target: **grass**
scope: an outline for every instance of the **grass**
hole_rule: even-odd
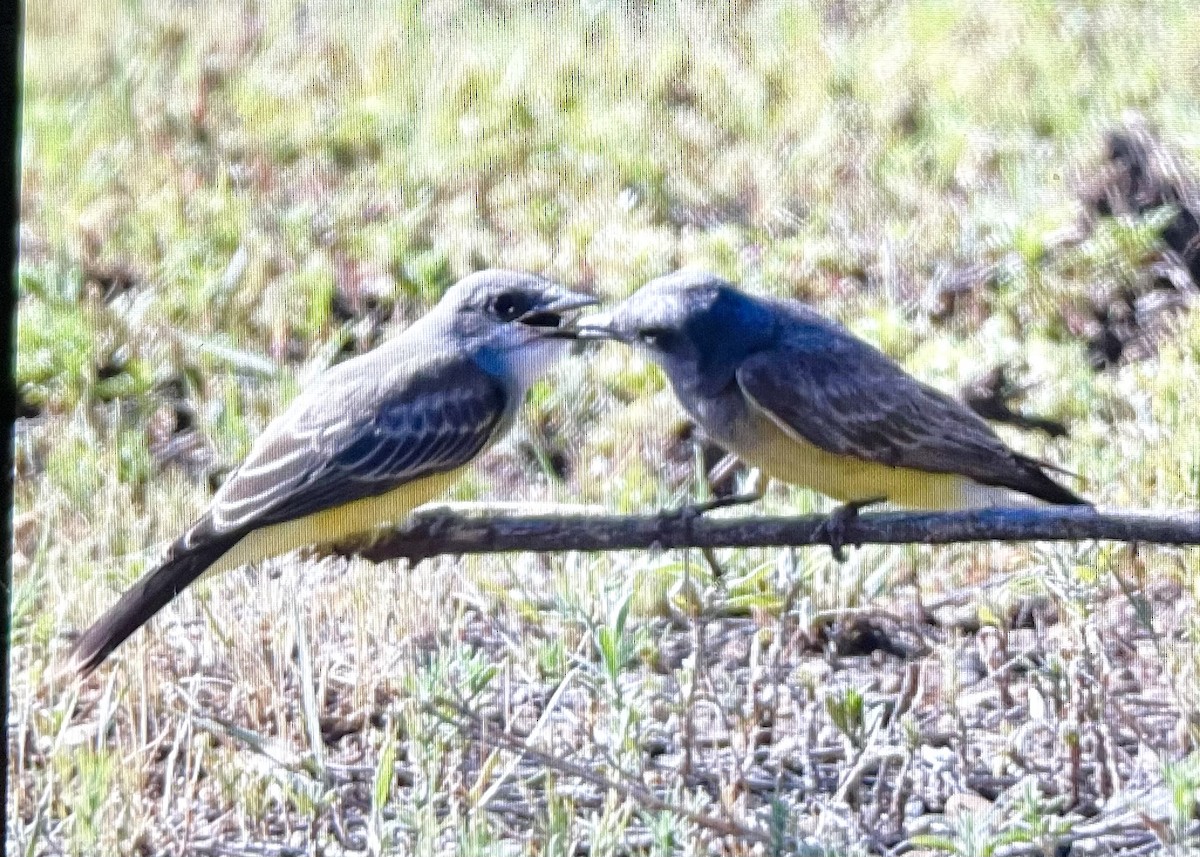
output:
[[[1090,311],[1121,288],[1145,289],[1169,212],[1094,220],[1079,199],[1102,160],[1104,135],[1138,110],[1194,173],[1200,166],[1199,16],[1190,3],[983,3],[651,5],[370,4],[348,19],[328,4],[277,1],[196,5],[130,0],[81,7],[33,3],[28,12],[18,376],[26,415],[18,426],[9,830],[14,854],[384,854],[869,853],[1050,854],[1061,837],[1099,838],[1118,854],[1194,848],[1200,656],[1195,552],[1109,545],[863,548],[839,567],[822,551],[722,552],[723,580],[689,553],[438,560],[413,571],[304,555],[233,573],[184,595],[94,678],[75,688],[53,677],[69,641],[205,505],[214,484],[311,374],[417,316],[456,278],[483,265],[534,269],[613,299],[682,264],[708,266],[751,289],[805,298],[948,391],[1006,362],[1030,411],[1068,423],[1065,440],[1001,429],[1013,444],[1083,475],[1087,495],[1112,506],[1194,508],[1200,481],[1200,322],[1187,310],[1163,316],[1146,349],[1099,373],[1088,364]],[[629,353],[610,347],[566,364],[537,391],[515,431],[454,492],[458,499],[555,500],[640,512],[684,502],[702,481],[660,374]],[[775,485],[761,505],[773,513],[821,507],[811,495]],[[941,312],[942,285],[962,285],[950,311]]]

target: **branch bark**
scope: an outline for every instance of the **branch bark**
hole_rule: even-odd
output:
[[[410,521],[367,546],[351,548],[357,554],[374,561],[405,558],[414,563],[432,556],[516,552],[607,551],[685,548],[702,549],[828,545],[827,516],[717,518],[678,510],[647,516],[584,515],[472,516],[434,510],[415,514]],[[880,544],[1107,540],[1172,545],[1200,545],[1200,512],[1160,513],[1145,511],[1102,512],[1086,507],[1049,507],[1033,509],[993,509],[953,512],[899,512],[865,513],[846,523],[843,540],[847,545]]]

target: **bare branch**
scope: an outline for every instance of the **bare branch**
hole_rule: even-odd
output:
[[[798,546],[829,543],[825,516],[720,518],[698,515],[685,509],[648,516],[580,515],[547,515],[479,517],[435,511],[419,513],[407,524],[366,547],[348,549],[374,561],[402,558],[415,562],[438,555],[521,552],[606,551],[681,548],[736,548]],[[847,523],[844,531],[846,544],[881,544],[1108,540],[1173,545],[1200,545],[1200,513],[1133,511],[1103,512],[1087,507],[1051,507],[1032,509],[996,509],[935,513],[891,512],[862,514]]]

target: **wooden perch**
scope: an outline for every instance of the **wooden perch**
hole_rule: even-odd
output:
[[[405,526],[354,552],[374,561],[405,558],[414,563],[432,556],[514,552],[608,551],[681,548],[746,548],[830,544],[824,516],[723,518],[679,511],[647,516],[588,515],[472,516],[434,510],[417,513]],[[959,512],[899,512],[865,513],[846,523],[844,540],[847,545],[877,544],[1103,540],[1174,545],[1200,545],[1200,512],[1160,513],[1145,511],[1100,512],[1087,507],[1049,507],[1033,509],[993,509]]]

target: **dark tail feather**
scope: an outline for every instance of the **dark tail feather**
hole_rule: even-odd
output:
[[[239,533],[210,537],[199,544],[188,545],[186,540],[195,538],[195,530],[173,544],[163,562],[139,580],[110,608],[83,633],[75,645],[70,658],[70,669],[85,677],[94,670],[124,641],[237,543],[245,533]]]
[[[1091,505],[1090,502],[1059,483],[1046,474],[1042,467],[1048,466],[1061,472],[1065,471],[1034,459],[1018,455],[1018,462],[1022,465],[1024,472],[1022,478],[1007,486],[1049,503],[1063,505]]]

